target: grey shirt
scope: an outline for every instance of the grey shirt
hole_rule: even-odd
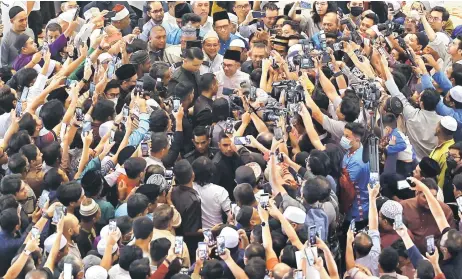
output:
[[[0,52],[1,59],[1,63],[2,67],[8,66],[12,64],[15,59],[19,54],[17,49],[14,46],[15,43],[17,39],[20,34],[15,32],[11,29],[5,36],[2,40],[0,48],[1,48],[1,54]],[[27,28],[24,33],[30,37],[35,41],[35,37],[33,31],[29,28]]]
[[[415,151],[418,162],[424,157],[428,156],[437,145],[437,138],[435,135],[436,128],[441,118],[435,111],[429,111],[422,109],[418,109],[413,107],[406,98],[399,90],[394,80],[393,79],[385,82],[386,87],[390,93],[392,97],[397,96],[403,104],[403,114],[407,129],[409,140]]]
[[[379,256],[381,252],[380,239],[380,234],[378,230],[369,230],[368,233],[372,240],[372,247],[368,255],[364,257],[356,259],[355,262],[368,268],[371,272],[373,276],[379,276],[378,262]]]

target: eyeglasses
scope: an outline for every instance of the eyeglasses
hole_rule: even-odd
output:
[[[229,24],[227,25],[219,26],[215,26],[215,29],[220,30],[227,30],[225,29],[229,28]]]
[[[248,4],[244,4],[246,5],[240,5],[234,7],[237,9],[245,9],[250,8],[250,5]]]
[[[437,17],[433,17],[429,15],[428,17],[427,15],[427,20],[430,22],[438,22],[442,21],[442,19]]]
[[[449,152],[447,152],[447,157],[453,157],[451,158],[458,159],[462,157],[459,156],[455,156],[453,155]]]

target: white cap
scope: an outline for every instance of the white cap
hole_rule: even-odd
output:
[[[60,14],[58,17],[60,19],[64,21],[69,23],[72,22],[74,16],[76,11],[75,9],[70,9],[72,10],[69,10]]]
[[[129,12],[127,8],[125,7],[120,11],[115,13],[115,16],[110,19],[113,21],[119,21],[123,19],[129,15]]]
[[[107,225],[103,227],[100,232],[101,239],[107,239],[107,238],[109,234],[109,225]],[[120,239],[122,235],[120,230],[117,226],[117,241],[119,241],[119,239]]]
[[[57,235],[56,233],[55,233],[46,238],[44,243],[44,247],[47,253],[51,253],[50,252],[56,239]],[[62,235],[61,236],[60,245],[59,250],[63,249],[67,244],[67,242],[66,238]]]
[[[229,13],[228,12],[228,16],[229,18],[231,23],[237,25],[238,23],[238,18],[235,14]]]
[[[112,121],[108,121],[100,125],[99,130],[98,128],[99,135],[101,138],[109,132],[111,131],[113,124],[114,121],[110,120]]]
[[[244,42],[240,39],[234,39],[232,42],[231,40],[230,47],[238,47],[245,48],[245,46]]]
[[[220,233],[220,236],[223,236],[225,239],[225,244],[226,248],[235,248],[239,243],[239,236],[238,232],[234,229],[230,227],[226,227],[222,229]]]
[[[93,7],[89,9],[84,13],[84,19],[87,20],[91,19],[92,18],[98,14],[99,14],[100,11],[99,8],[95,7]]]
[[[301,209],[297,207],[292,206],[288,206],[285,210],[283,214],[283,215],[288,221],[293,222],[299,224],[304,224],[305,222],[306,217],[306,213]]]
[[[106,52],[103,53],[98,56],[98,62],[101,63],[106,60],[113,59],[112,55]]]
[[[462,103],[462,86],[457,85],[449,90],[449,93],[450,95],[455,101],[460,102]]]
[[[107,244],[107,240],[102,238],[98,243],[97,248],[98,253],[102,256],[104,256],[105,251]],[[118,248],[118,247],[117,243],[113,245],[112,250],[112,254],[116,252]]]
[[[99,279],[106,278],[108,277],[108,273],[106,269],[98,265],[94,265],[87,269],[85,273],[85,279]]]
[[[457,130],[457,122],[453,117],[449,116],[443,116],[440,121],[441,125],[442,126],[448,130],[454,132]]]
[[[380,210],[380,213],[387,218],[392,219],[396,219],[394,218],[398,215],[402,215],[403,211],[403,208],[401,204],[400,203],[393,200],[387,200],[382,206]]]
[[[219,39],[218,34],[214,31],[212,30],[208,32],[204,35],[203,40],[204,41],[210,38],[214,38]]]

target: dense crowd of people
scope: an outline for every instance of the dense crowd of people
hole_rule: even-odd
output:
[[[0,277],[6,279],[96,278],[127,279],[220,279],[384,278],[462,279],[462,31],[442,3],[387,1],[366,2],[298,1],[187,1],[125,1],[61,2],[57,13],[50,12],[50,3],[35,1],[1,2],[0,81]]]

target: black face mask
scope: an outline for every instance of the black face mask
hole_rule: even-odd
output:
[[[451,170],[457,167],[457,163],[453,157],[449,156],[448,156],[446,160],[447,166],[448,169]]]
[[[363,11],[363,7],[351,7],[350,10],[351,15],[355,17],[360,16]]]

